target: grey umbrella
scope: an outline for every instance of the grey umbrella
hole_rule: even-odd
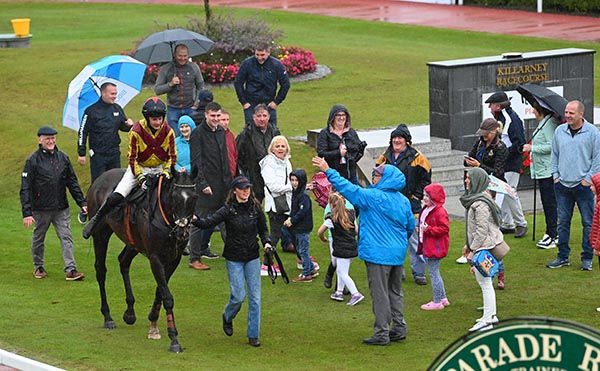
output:
[[[554,113],[554,114],[561,122],[563,119],[564,111],[568,101],[563,97],[551,90],[543,86],[535,84],[526,84],[522,85],[519,85],[516,90],[522,95],[522,97],[532,105],[536,102],[542,107]]]
[[[214,42],[205,36],[195,32],[179,28],[154,33],[142,41],[132,57],[146,64],[152,64],[171,61],[173,58],[174,47],[179,44],[183,44],[187,46],[189,51],[189,56],[191,57],[203,54],[209,51]]]

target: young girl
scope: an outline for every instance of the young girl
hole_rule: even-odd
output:
[[[447,256],[449,247],[449,220],[447,211],[443,207],[446,197],[445,192],[441,184],[437,183],[432,183],[424,188],[423,207],[419,220],[419,243],[418,252],[424,256],[428,267],[432,286],[433,296],[433,300],[421,306],[422,310],[439,310],[451,304],[447,299],[443,280],[440,274],[440,269],[441,259]]]
[[[191,133],[195,130],[196,126],[193,120],[190,116],[184,115],[179,118],[178,122],[179,130],[181,134],[175,139],[175,143],[177,150],[177,160],[175,165],[175,169],[180,172],[186,172],[191,173],[190,146],[189,142],[191,135]]]
[[[323,242],[329,242],[325,234],[327,229],[331,230],[332,243],[331,248],[332,260],[337,268],[337,290],[330,295],[331,299],[338,301],[344,301],[343,292],[344,286],[347,287],[352,295],[347,305],[352,306],[363,300],[364,296],[358,291],[354,282],[349,275],[349,270],[352,259],[358,255],[357,250],[356,231],[354,210],[348,210],[345,205],[346,201],[342,195],[332,191],[329,197],[329,204],[332,212],[325,216],[325,221],[318,231],[318,235]]]

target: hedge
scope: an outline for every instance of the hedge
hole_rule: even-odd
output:
[[[600,14],[600,0],[543,0],[543,11],[548,12],[565,13],[574,14],[572,13],[599,16]],[[537,0],[464,0],[464,5],[471,5],[515,9],[530,10],[535,11],[537,8]]]

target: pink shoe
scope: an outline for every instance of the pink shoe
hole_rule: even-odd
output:
[[[444,309],[444,305],[440,302],[441,303],[436,303],[432,301],[429,301],[431,302],[422,305],[421,308],[421,309],[426,310],[439,310]]]
[[[446,298],[444,298],[440,300],[441,304],[443,304],[444,307],[446,307],[450,305],[450,303],[448,299]]]

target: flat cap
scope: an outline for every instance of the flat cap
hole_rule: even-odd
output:
[[[40,128],[39,127],[37,134],[38,137],[44,135],[50,136],[51,135],[56,135],[57,133],[57,131],[53,128],[49,126],[44,126]]]
[[[486,103],[501,103],[509,101],[509,99],[507,95],[504,91],[500,91],[500,92],[493,93],[485,102]]]

